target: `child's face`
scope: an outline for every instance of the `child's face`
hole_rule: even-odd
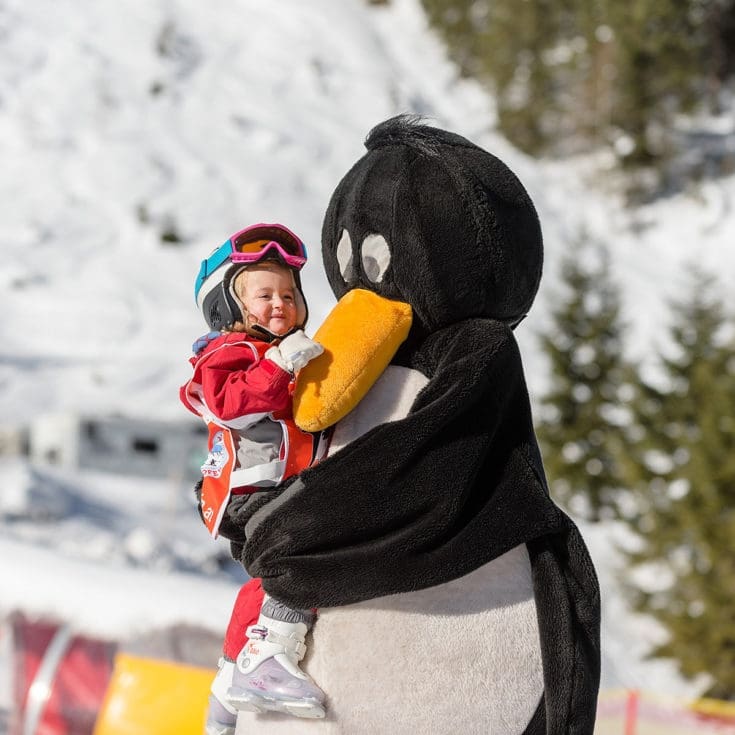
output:
[[[296,325],[297,309],[294,279],[290,271],[279,267],[269,267],[265,269],[252,269],[242,274],[242,287],[236,290],[251,321],[264,327],[274,334],[281,335],[287,333]]]

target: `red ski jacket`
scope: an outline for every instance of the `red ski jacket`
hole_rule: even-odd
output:
[[[235,429],[254,423],[253,417],[258,416],[257,420],[272,412],[284,413],[284,418],[292,418],[290,387],[292,376],[273,362],[263,357],[265,353],[272,345],[252,338],[245,334],[233,332],[223,334],[212,341],[197,355],[189,360],[195,370],[193,376],[180,390],[180,397],[185,406],[195,414]]]
[[[211,534],[216,537],[220,522],[231,493],[249,493],[275,486],[288,477],[304,469],[318,458],[320,443],[317,436],[300,430],[294,423],[291,402],[293,376],[265,357],[265,352],[274,345],[253,339],[245,333],[224,333],[212,341],[197,355],[190,360],[194,370],[193,376],[180,390],[180,398],[186,407],[205,421],[209,428],[209,456],[202,467],[203,483],[200,500],[202,516]],[[266,458],[261,455],[265,446]]]

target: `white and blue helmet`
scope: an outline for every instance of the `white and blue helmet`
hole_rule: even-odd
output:
[[[215,250],[202,262],[195,283],[195,300],[210,329],[218,331],[229,329],[236,323],[246,321],[242,306],[234,291],[233,284],[237,275],[249,265],[267,260],[279,262],[290,269],[293,274],[297,293],[297,329],[305,325],[308,315],[300,279],[300,270],[307,261],[306,247],[296,235],[283,225],[261,223],[246,228],[236,233]]]

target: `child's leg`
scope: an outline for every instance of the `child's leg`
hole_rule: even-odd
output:
[[[218,672],[212,683],[207,716],[206,729],[207,735],[234,735],[237,716],[237,711],[227,699],[227,693],[232,685],[232,679],[235,668],[235,661],[247,640],[246,629],[257,622],[264,594],[259,579],[253,579],[241,587],[235,602],[225,636],[223,648],[223,656],[220,660]]]
[[[304,623],[309,631],[312,627],[316,617],[315,610],[292,609],[283,603],[268,595],[263,591],[262,604],[261,603],[260,613],[272,619],[288,623]]]
[[[223,653],[226,659],[235,661],[247,640],[246,630],[257,622],[265,594],[262,588],[260,579],[252,579],[241,588],[236,599],[228,626],[225,635]]]
[[[306,651],[305,638],[315,619],[315,613],[310,610],[295,610],[266,594],[257,624],[247,629],[248,641],[238,658],[228,696],[230,703],[239,708],[254,708],[260,711],[277,711],[307,718],[321,718],[325,716],[324,703],[325,696],[321,689],[300,669],[299,664]]]

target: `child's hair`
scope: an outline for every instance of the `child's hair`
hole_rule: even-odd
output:
[[[254,271],[263,270],[287,272],[290,276],[294,289],[294,295],[297,307],[297,312],[295,328],[303,328],[306,321],[306,305],[299,285],[292,269],[276,261],[266,260],[243,266],[230,281],[230,288],[240,308],[243,320],[237,321],[229,328],[222,330],[229,332],[244,332],[256,336],[261,336],[252,330],[253,325],[249,323],[249,315],[244,304],[244,295],[248,273]]]

